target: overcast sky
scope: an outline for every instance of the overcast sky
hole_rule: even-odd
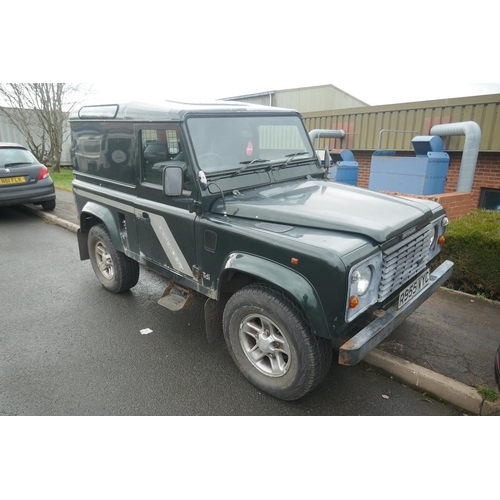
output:
[[[198,2],[147,2],[130,4],[99,0],[87,0],[68,10],[68,4],[59,0],[47,0],[29,7],[30,15],[23,19],[22,35],[16,22],[4,22],[0,34],[2,47],[1,81],[64,81],[93,83],[96,92],[91,101],[121,102],[133,99],[163,99],[199,101],[282,89],[331,84],[372,105],[474,95],[500,92],[500,83],[465,83],[474,80],[500,82],[496,17],[490,0],[476,0],[465,8],[439,0],[419,0],[418,4],[391,0],[367,1],[363,0],[299,2],[267,0],[244,2],[217,0]],[[3,20],[13,19],[20,6],[9,4],[3,7]]]
[[[413,86],[409,85],[398,88],[392,88],[371,86],[364,82],[357,82],[327,81],[323,80],[311,81],[305,80],[303,86],[300,79],[290,81],[290,86],[251,87],[244,85],[233,84],[223,88],[216,85],[211,88],[178,88],[166,89],[162,86],[149,85],[145,90],[140,84],[131,84],[127,86],[112,82],[93,83],[95,94],[88,98],[88,102],[125,102],[136,99],[181,100],[191,101],[210,100],[260,92],[313,85],[331,84],[361,100],[371,105],[428,100],[477,95],[500,93],[500,83],[465,83],[455,82],[436,84],[428,84],[424,82]],[[272,80],[268,83],[272,84]]]

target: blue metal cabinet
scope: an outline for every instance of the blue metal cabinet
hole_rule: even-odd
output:
[[[332,150],[330,154],[332,162],[328,172],[328,178],[344,184],[356,186],[358,181],[359,165],[355,160],[352,151],[348,149],[342,150]]]
[[[445,184],[448,172],[450,158],[448,154],[443,151],[443,143],[441,138],[437,136],[418,136],[411,141],[416,153],[416,157],[408,157],[396,156],[395,151],[375,151],[372,157],[369,185],[369,189],[380,191],[388,191],[406,194],[425,195],[439,194],[444,193]]]

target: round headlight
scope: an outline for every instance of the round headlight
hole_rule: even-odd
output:
[[[357,291],[359,296],[363,296],[368,291],[372,277],[372,271],[371,266],[367,266],[360,274],[360,277],[358,282],[357,283]]]

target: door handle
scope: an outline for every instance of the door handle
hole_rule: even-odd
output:
[[[137,215],[137,219],[150,225],[151,221],[149,214],[145,212],[144,211],[141,215]]]

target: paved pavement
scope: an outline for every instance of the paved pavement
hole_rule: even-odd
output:
[[[475,415],[500,415],[500,400],[492,403],[483,399],[476,388],[481,387],[497,390],[495,381],[493,363],[496,350],[500,342],[500,303],[483,300],[470,295],[441,288],[383,342],[364,359],[366,363],[427,394],[432,395]],[[57,208],[52,212],[43,212],[38,206],[26,205],[30,211],[73,232],[78,229],[78,218],[72,193],[57,189]]]

